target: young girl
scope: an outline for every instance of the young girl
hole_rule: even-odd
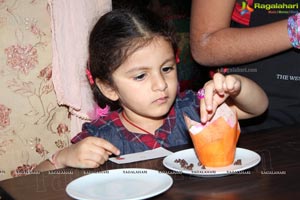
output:
[[[264,112],[268,103],[267,97],[260,87],[250,80],[240,76],[232,75],[225,77],[221,74],[215,74],[213,79],[204,85],[205,97],[201,94],[199,99],[194,91],[187,91],[182,94],[178,94],[178,85],[176,68],[177,56],[176,58],[177,47],[174,32],[161,20],[146,12],[138,13],[128,10],[116,9],[102,16],[95,26],[90,35],[89,48],[90,57],[89,68],[90,72],[89,76],[95,97],[100,107],[110,106],[111,112],[105,116],[83,125],[83,131],[71,140],[74,144],[54,154],[51,160],[44,161],[35,170],[47,170],[69,166],[79,168],[95,168],[107,161],[109,156],[138,152],[161,147],[168,147],[190,143],[190,138],[183,117],[184,113],[194,120],[200,121],[199,109],[201,106],[201,121],[204,123],[211,118],[218,106],[225,101],[237,115],[239,119],[256,116]]]

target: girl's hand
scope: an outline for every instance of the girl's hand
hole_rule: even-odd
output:
[[[118,155],[120,154],[120,151],[113,145],[107,141],[101,138],[93,137],[87,137],[81,141],[66,148],[59,152],[56,158],[56,164],[59,168],[68,167],[66,166],[77,168],[94,168],[98,167],[107,161],[109,156],[113,154]]]
[[[218,106],[224,102],[229,96],[233,97],[239,94],[241,90],[241,81],[238,76],[230,75],[224,76],[223,74],[219,73],[215,73],[212,80],[209,81],[205,84],[203,90],[204,88],[205,93],[204,98],[200,99],[200,105],[201,123],[205,123],[210,120],[213,116]]]

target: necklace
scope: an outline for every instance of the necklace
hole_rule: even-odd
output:
[[[121,112],[123,118],[124,118],[125,121],[129,123],[129,124],[142,131],[145,133],[149,134],[153,134],[148,131],[140,127],[129,120],[125,115],[123,111],[122,110],[122,114]]]

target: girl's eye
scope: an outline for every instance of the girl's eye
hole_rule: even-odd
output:
[[[174,67],[170,66],[166,67],[164,67],[163,66],[162,71],[166,73],[171,71],[174,70]]]
[[[146,75],[144,74],[139,74],[139,75],[134,77],[134,80],[143,80],[144,79]]]

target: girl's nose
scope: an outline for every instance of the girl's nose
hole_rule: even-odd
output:
[[[154,88],[151,88],[155,91],[157,90],[162,91],[166,90],[168,86],[164,76],[163,76],[160,74],[153,79],[152,87]]]

